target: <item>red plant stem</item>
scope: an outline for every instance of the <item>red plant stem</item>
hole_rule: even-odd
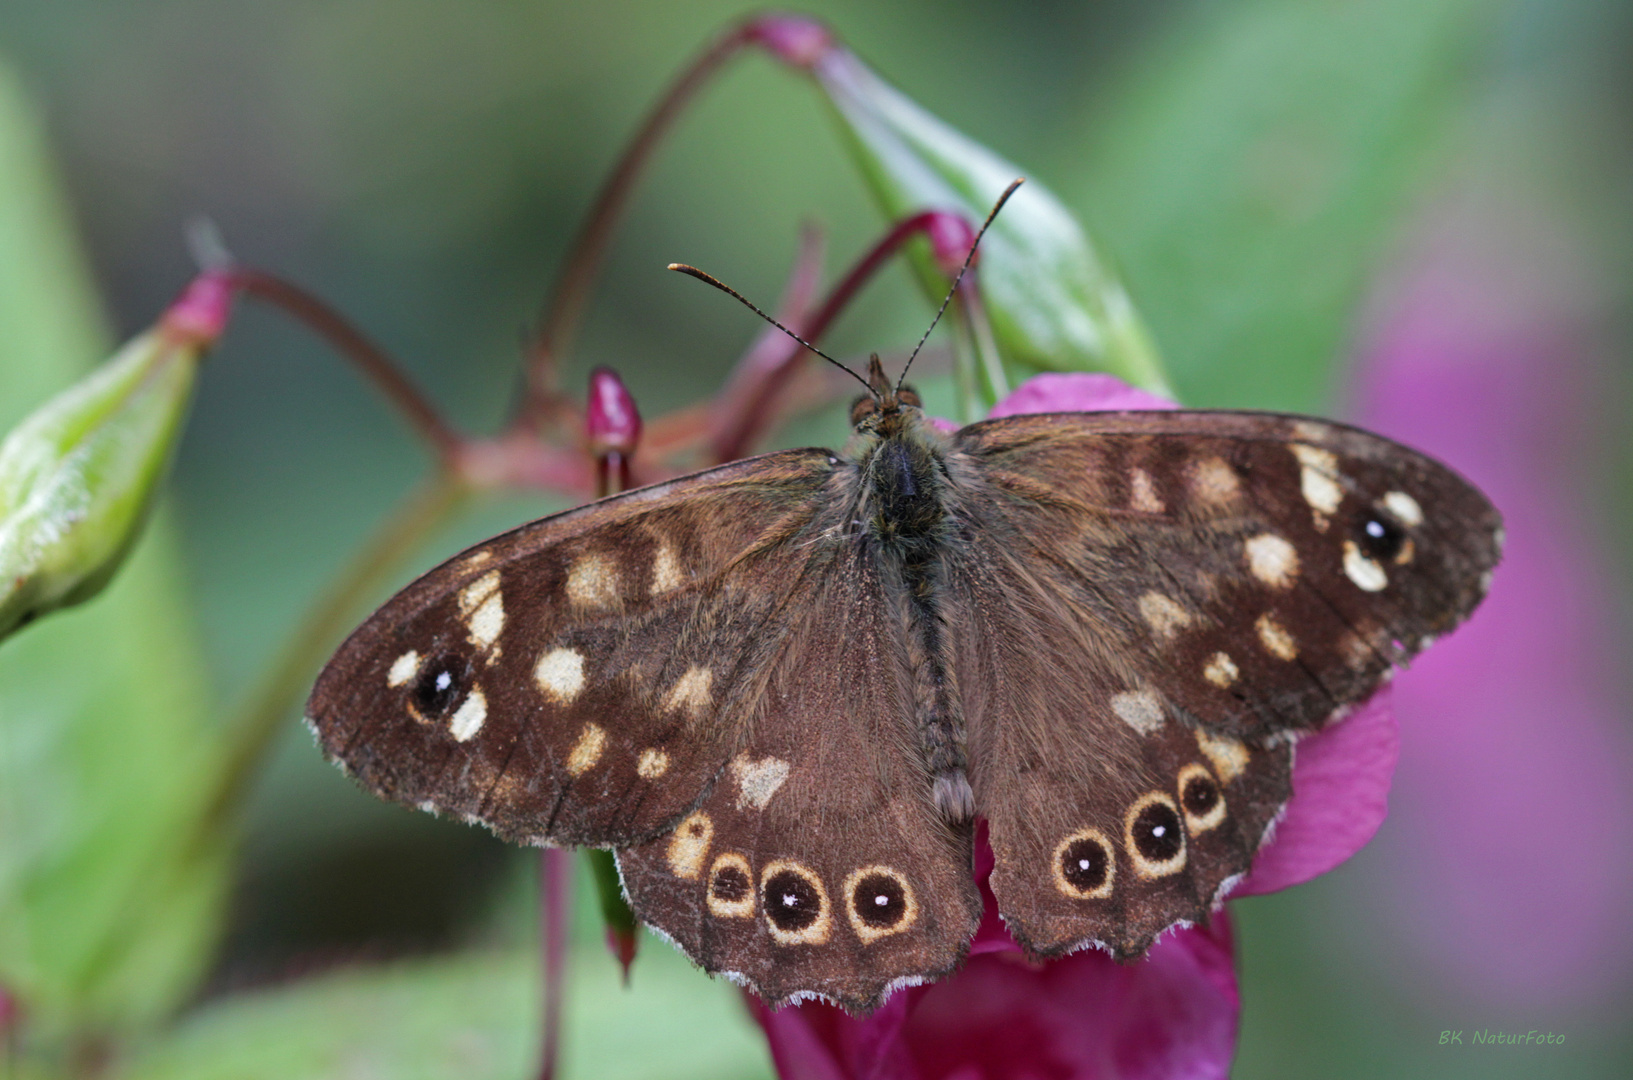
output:
[[[813,344],[881,266],[911,238],[926,231],[942,212],[925,211],[899,221],[843,277],[808,318],[791,322],[790,327]],[[715,438],[713,449],[715,460],[723,462],[742,457],[769,425],[773,406],[804,359],[804,348],[790,340],[782,360],[770,368],[741,408]]]
[[[562,1006],[564,1001],[568,927],[572,894],[571,885],[575,854],[571,849],[548,847],[541,852],[541,937],[544,983],[544,1006],[539,1080],[554,1080],[559,1059]]]
[[[430,400],[413,385],[390,355],[376,345],[340,313],[319,298],[296,285],[266,273],[250,269],[233,269],[228,276],[234,288],[282,308],[328,341],[386,395],[400,409],[414,430],[432,446],[442,464],[452,464],[465,441],[441,416]]]
[[[529,355],[526,395],[514,421],[517,426],[535,430],[551,407],[557,358],[564,353],[581,320],[593,280],[603,260],[610,236],[646,163],[686,105],[726,61],[754,40],[752,19],[728,31],[702,53],[672,82],[628,145],[603,184],[568,251]]]

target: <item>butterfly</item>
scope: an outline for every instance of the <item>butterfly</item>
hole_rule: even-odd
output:
[[[974,821],[985,820],[995,861],[989,884],[1010,932],[1034,957],[1054,957],[1091,943],[1136,958],[1169,926],[1203,919],[1244,872],[1287,800],[1296,738],[1332,722],[1478,605],[1501,553],[1500,516],[1482,494],[1445,466],[1387,439],[1334,422],[1266,413],[1189,411],[1022,414],[939,432],[910,388],[890,384],[875,356],[848,448],[775,451],[605,499],[522,526],[458,554],[400,592],[349,636],[317,680],[307,715],[325,753],[380,797],[481,823],[515,843],[613,847],[633,911],[708,971],[726,974],[776,1004],[818,995],[856,1011],[873,1008],[895,987],[935,979],[959,967],[982,911],[971,868]]]

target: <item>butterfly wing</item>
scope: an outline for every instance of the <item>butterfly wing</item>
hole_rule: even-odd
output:
[[[617,854],[624,883],[635,913],[675,941],[700,967],[731,976],[774,1004],[817,994],[859,1011],[874,1007],[893,985],[938,977],[958,966],[979,920],[981,905],[972,881],[969,834],[946,826],[934,809],[914,735],[902,612],[883,584],[867,550],[847,538],[830,548],[817,571],[790,585],[797,622],[772,660],[762,707],[722,780],[698,808],[667,837]]]
[[[344,643],[316,682],[307,715],[325,752],[381,797],[482,822],[512,841],[620,846],[651,839],[694,808],[735,751],[762,690],[764,662],[791,630],[785,594],[763,587],[764,580],[798,580],[810,558],[809,542],[825,511],[840,462],[822,450],[774,453],[628,493],[525,525],[457,556],[423,576],[383,606]]]
[[[1167,925],[1204,916],[1228,878],[1244,872],[1289,791],[1292,737],[1320,726],[1371,694],[1390,671],[1466,617],[1484,593],[1502,541],[1498,516],[1482,495],[1447,468],[1390,441],[1337,424],[1264,414],[1158,412],[1021,416],[974,425],[959,433],[948,459],[963,534],[948,564],[948,598],[978,812],[987,817],[996,860],[991,885],[1012,931],[1035,952],[1052,955],[1095,940],[1123,955],[1140,953]]]

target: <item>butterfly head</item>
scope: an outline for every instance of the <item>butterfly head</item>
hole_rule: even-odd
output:
[[[873,353],[869,362],[868,395],[857,397],[852,406],[850,418],[853,428],[859,432],[887,435],[922,415],[922,400],[912,387],[893,384],[885,374],[879,356]]]

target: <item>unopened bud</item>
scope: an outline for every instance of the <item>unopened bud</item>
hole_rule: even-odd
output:
[[[137,538],[179,436],[200,358],[225,327],[231,294],[223,275],[208,273],[195,280],[155,326],[130,341],[107,363],[35,411],[0,442],[0,637],[41,614],[91,598],[110,580]]]
[[[748,27],[749,36],[785,63],[800,69],[810,70],[833,45],[833,33],[822,23],[808,17],[784,14],[764,16],[754,20]]]
[[[971,250],[976,238],[976,229],[966,217],[956,212],[934,211],[929,216],[924,229],[938,267],[950,280],[958,274],[966,259],[970,258],[972,268],[979,260],[979,253],[971,259]]]
[[[615,372],[605,367],[598,367],[591,373],[589,394],[586,409],[586,429],[592,453],[601,456],[611,452],[628,456],[634,453],[642,431],[642,421],[633,397]]]

